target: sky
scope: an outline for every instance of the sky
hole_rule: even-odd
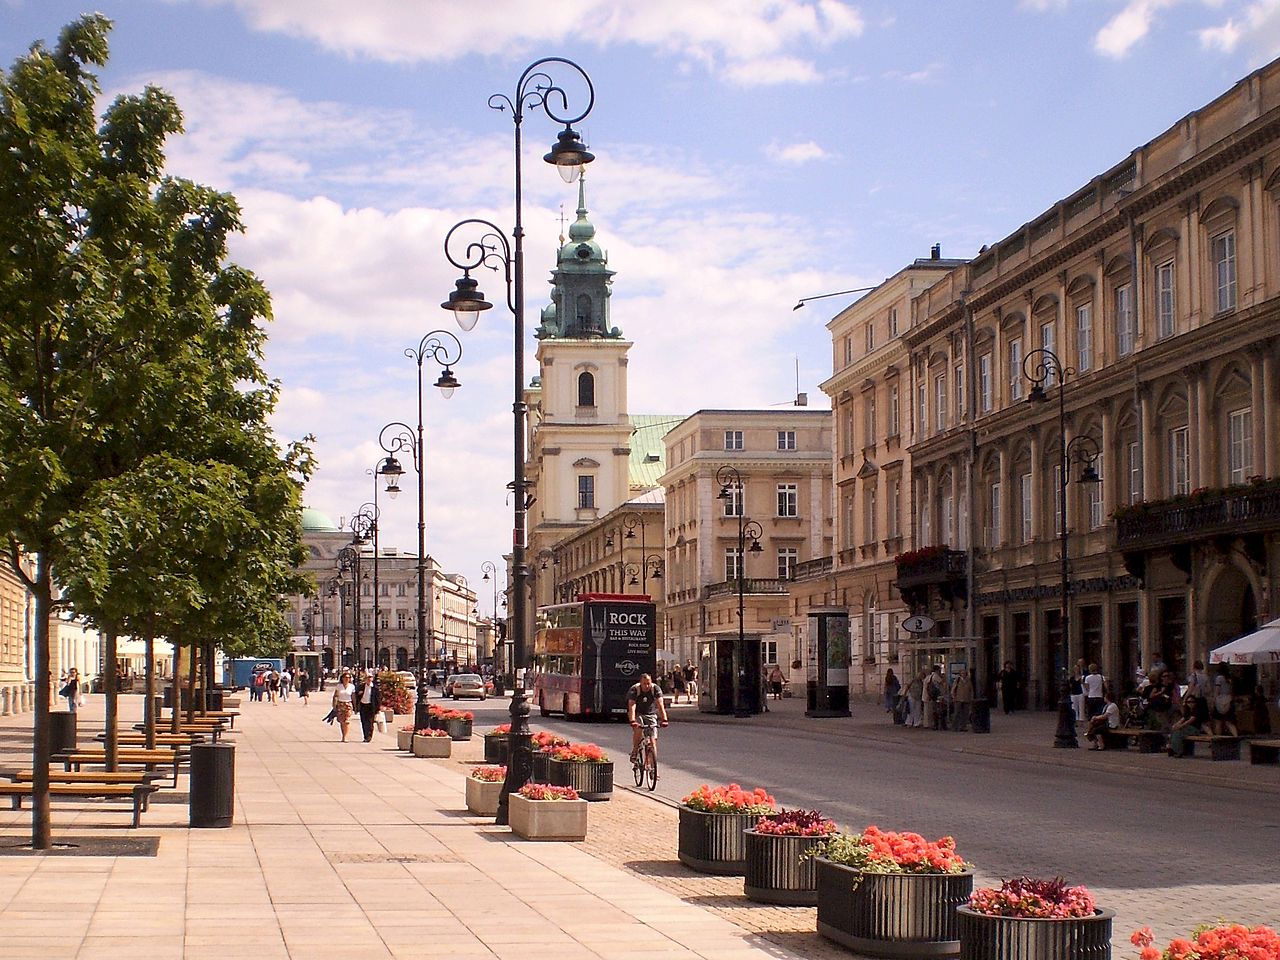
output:
[[[234,193],[247,227],[232,243],[232,258],[262,277],[274,299],[266,366],[283,388],[273,426],[283,441],[314,433],[319,466],[304,500],[339,522],[372,497],[379,431],[388,421],[416,422],[415,365],[403,352],[436,328],[460,334],[464,355],[454,370],[463,387],[448,401],[429,388],[424,400],[427,553],[477,587],[482,614],[493,605],[480,568],[510,549],[512,326],[509,312],[495,308],[467,335],[439,305],[457,278],[441,247],[450,225],[472,216],[510,229],[514,221],[514,146],[511,116],[488,108],[490,94],[512,95],[523,68],[546,55],[569,58],[583,67],[595,88],[594,108],[578,127],[598,159],[587,168],[586,202],[615,275],[610,318],[632,342],[629,382],[631,412],[686,414],[701,409],[787,405],[799,387],[816,407],[828,405],[817,386],[832,373],[827,321],[853,298],[835,296],[792,309],[799,298],[878,283],[939,243],[945,257],[967,257],[1006,236],[1280,53],[1280,0],[537,0],[99,0],[96,8],[114,21],[111,62],[100,74],[105,100],[155,84],[177,96],[186,131],[169,142],[167,171]],[[577,191],[540,160],[560,128],[539,112],[523,121],[528,335],[547,299],[562,211],[572,220]],[[0,60],[6,68],[37,39],[54,43],[62,25],[95,7],[60,0],[0,0]],[[382,500],[382,544],[416,550],[416,498]],[[585,105],[585,88],[558,73],[574,106]],[[485,272],[480,287],[501,306],[501,280]],[[530,338],[525,378],[536,374]]]

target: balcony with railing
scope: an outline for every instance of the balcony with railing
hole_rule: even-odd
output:
[[[1272,479],[1223,488],[1198,490],[1184,496],[1142,503],[1115,512],[1115,543],[1120,550],[1135,551],[1164,548],[1220,537],[1233,537],[1280,530],[1280,480]]]
[[[743,594],[785,595],[787,591],[786,581],[775,578],[745,578],[742,582]],[[723,581],[706,585],[706,599],[737,595],[739,581],[734,579]]]
[[[942,546],[932,546],[898,555],[895,559],[897,574],[897,585],[901,591],[938,584],[942,584],[964,579],[966,575],[966,552]]]
[[[791,578],[794,582],[815,578],[831,572],[834,562],[833,557],[827,556],[799,562],[795,566]]]

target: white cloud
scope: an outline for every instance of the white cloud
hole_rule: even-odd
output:
[[[1150,31],[1158,11],[1171,5],[1175,0],[1128,0],[1124,8],[1103,26],[1094,37],[1094,48],[1096,52],[1114,59],[1123,59],[1135,44],[1142,40]]]
[[[775,142],[767,146],[765,151],[767,156],[771,159],[779,162],[797,165],[818,160],[829,159],[831,155],[825,149],[815,142],[811,140],[803,142],[793,143],[782,146]]]
[[[1199,36],[1202,47],[1230,54],[1243,44],[1250,48],[1255,62],[1267,61],[1280,54],[1280,0],[1256,0],[1245,8],[1239,17],[1232,17],[1221,24],[1201,30]]]
[[[816,66],[809,61],[791,57],[780,57],[743,61],[728,65],[723,72],[724,80],[742,87],[764,86],[786,83],[809,84],[818,82],[822,77]]]
[[[817,67],[786,54],[793,47],[824,47],[863,34],[866,24],[858,9],[841,0],[657,0],[625,5],[606,0],[566,0],[551,4],[532,4],[524,0],[491,0],[483,13],[464,0],[435,0],[431,3],[406,4],[403,0],[365,0],[355,5],[346,0],[205,0],[235,7],[253,28],[307,39],[337,53],[394,62],[448,61],[469,55],[521,56],[551,44],[583,38],[582,23],[593,24],[585,35],[602,48],[624,44],[640,45],[703,67],[740,83],[760,63],[762,83],[812,82]]]

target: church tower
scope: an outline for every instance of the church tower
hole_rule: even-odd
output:
[[[544,309],[535,335],[539,341],[536,353],[540,376],[526,395],[530,404],[528,476],[536,482],[536,501],[530,511],[530,564],[535,563],[540,552],[551,548],[574,529],[585,526],[626,501],[630,495],[629,462],[632,429],[627,407],[627,354],[631,345],[610,322],[609,305],[613,272],[607,267],[607,257],[595,237],[595,228],[588,218],[584,182],[580,177],[577,215],[560,247],[551,280],[551,303]]]

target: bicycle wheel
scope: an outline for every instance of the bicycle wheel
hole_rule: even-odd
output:
[[[638,787],[642,785],[644,778],[644,767],[642,759],[643,753],[643,748],[636,756],[631,759],[635,784]]]
[[[645,754],[645,766],[644,773],[647,778],[648,788],[651,791],[655,790],[658,776],[656,752],[651,741],[646,745]]]

